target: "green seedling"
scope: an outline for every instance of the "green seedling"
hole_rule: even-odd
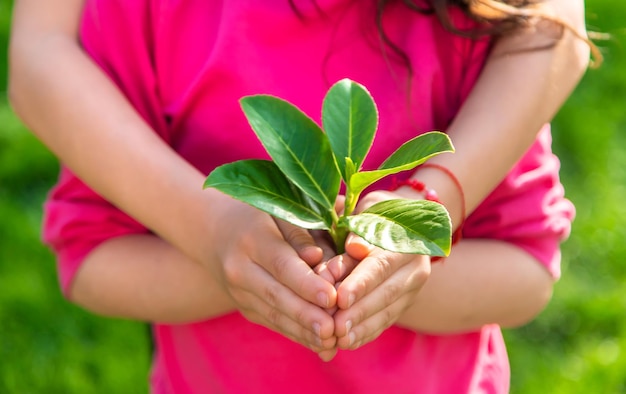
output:
[[[251,126],[272,160],[242,160],[217,167],[207,178],[204,187],[213,188],[278,218],[307,229],[328,231],[334,242],[338,253],[343,253],[346,236],[352,232],[374,245],[389,251],[436,256],[447,256],[450,250],[451,238],[451,222],[448,212],[440,203],[424,200],[394,199],[377,203],[357,214],[355,210],[361,194],[367,187],[386,176],[413,169],[439,153],[455,151],[447,134],[434,131],[423,134],[405,143],[386,159],[378,169],[369,171],[362,170],[363,163],[372,145],[378,125],[378,112],[374,101],[365,87],[346,78],[332,86],[322,102],[322,128],[295,106],[279,98],[267,95],[246,96],[239,101]],[[345,207],[342,213],[336,212],[335,205],[342,181],[345,185]]]

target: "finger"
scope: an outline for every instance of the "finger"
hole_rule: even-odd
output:
[[[402,266],[408,263],[415,255],[404,254],[387,252],[380,249],[375,249],[370,255],[361,261],[343,281],[337,292],[337,304],[340,309],[348,309],[356,302],[372,291],[387,279]]]
[[[334,257],[325,264],[325,269],[332,275],[336,282],[343,281],[353,270],[359,263],[359,261],[346,254],[342,254]]]
[[[336,291],[332,284],[313,272],[312,268],[301,259],[299,257],[291,246],[282,240],[275,237],[266,237],[256,242],[250,256],[253,261],[268,272],[279,282],[291,290],[297,295],[305,300],[310,302],[323,308],[330,308],[336,304]]]
[[[317,353],[331,351],[336,348],[336,337],[331,337],[326,339],[322,339],[317,335],[307,330],[303,330],[301,326],[290,320],[280,316],[276,319],[268,318],[268,316],[273,316],[271,307],[261,308],[254,309],[243,309],[241,312],[245,318],[252,322],[263,326],[288,338],[293,341],[306,347]]]
[[[376,339],[388,328],[393,325],[409,305],[408,300],[411,296],[405,295],[398,300],[354,327],[343,336],[337,339],[337,347],[341,349],[347,349],[354,350]]]
[[[314,268],[314,272],[315,272],[330,283],[334,285],[335,289],[337,289],[341,282],[336,282],[332,274],[328,269],[328,264],[325,262],[320,264]],[[323,309],[332,317],[338,309],[336,305],[332,307]]]
[[[324,310],[300,297],[284,285],[276,280],[265,270],[254,264],[249,264],[236,281],[232,281],[237,287],[230,293],[237,302],[249,311],[254,311],[262,316],[272,327],[276,327],[279,332],[287,332],[296,337],[298,333],[304,336],[303,330],[315,335],[323,340],[333,337],[334,331],[334,320]],[[292,321],[301,327],[297,332],[293,329]],[[247,293],[253,294],[257,298],[251,298]]]
[[[421,261],[405,265],[398,270],[387,280],[357,302],[350,308],[346,310],[341,310],[335,314],[335,336],[342,337],[348,335],[349,331],[357,327],[363,322],[385,310],[407,294],[414,296],[424,284],[430,272],[430,265],[421,263]],[[400,316],[394,316],[394,321]]]
[[[372,245],[356,234],[350,233],[347,238],[346,242],[345,247],[346,252],[353,258],[360,261],[364,259],[374,250],[374,246]]]
[[[338,215],[342,215],[345,208],[345,196],[341,195],[339,195],[336,200],[335,203],[335,211],[336,211]]]
[[[324,362],[328,362],[332,360],[336,355],[338,351],[337,348],[332,348],[334,349],[322,351],[318,353],[318,355]]]
[[[360,199],[355,210],[356,213],[359,213],[373,205],[379,202],[392,199],[397,199],[398,195],[388,191],[375,191],[368,194]]]
[[[324,262],[314,267],[314,272],[318,274],[321,277],[330,283],[330,284],[335,285],[336,281],[335,278],[331,272],[328,267],[328,262]]]
[[[258,306],[254,309],[242,309],[241,312],[244,317],[253,323],[263,326],[308,348],[315,351],[323,351],[327,349],[322,349],[322,341],[319,337],[307,330],[303,330],[302,327],[293,322],[287,320],[279,322],[279,324],[274,324],[272,320],[267,318],[269,312],[272,310],[268,308],[262,309],[262,313],[257,311]]]
[[[273,218],[276,223],[286,242],[292,246],[300,258],[311,266],[318,264],[322,261],[323,255],[323,251],[321,247],[317,245],[315,240],[308,230],[301,228],[279,219]]]
[[[333,315],[338,311],[338,307],[336,305],[331,308],[328,308],[324,310],[331,316],[335,316]],[[334,286],[337,289],[341,284],[341,282],[336,282]]]

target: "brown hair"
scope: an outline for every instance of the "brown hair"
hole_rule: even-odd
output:
[[[519,23],[524,24],[533,19],[537,19],[551,22],[565,30],[569,31],[576,37],[589,45],[591,53],[591,57],[590,64],[592,68],[597,68],[603,63],[603,56],[599,49],[586,34],[567,22],[555,16],[532,7],[542,0],[460,0],[467,3],[470,13],[480,18],[487,20],[500,20],[505,19],[512,20],[514,25]],[[599,39],[607,39],[607,35],[595,32],[589,32],[589,36]]]
[[[432,0],[417,2],[413,0],[400,0],[408,9],[427,14],[435,14],[444,27],[454,33],[474,37],[489,35],[500,35],[508,32],[527,23],[528,16],[519,11],[543,0]],[[448,10],[450,6],[458,7],[470,18],[478,22],[485,23],[481,29],[470,31],[462,31],[453,26],[449,19]],[[377,0],[377,19],[381,18],[386,5],[399,0]],[[418,2],[422,4],[427,3],[427,6],[417,4]],[[503,11],[501,7],[507,7]]]
[[[589,45],[591,52],[590,66],[597,69],[603,61],[603,57],[598,47],[585,34],[567,22],[536,7],[544,0],[416,0],[371,0],[376,2],[376,23],[379,35],[384,44],[405,64],[412,75],[412,69],[408,56],[389,38],[383,27],[383,16],[386,6],[392,3],[402,2],[408,9],[425,14],[434,14],[438,19],[444,28],[456,34],[472,38],[477,38],[487,36],[502,36],[513,32],[518,28],[531,26],[538,21],[546,21],[557,27],[561,35],[566,29]],[[460,30],[452,24],[448,11],[451,6],[460,8],[470,19],[479,22],[481,27],[473,30]],[[289,0],[290,5],[299,18],[303,18],[293,0]],[[593,34],[594,38],[607,39],[603,34]],[[539,50],[551,47],[551,46],[539,48],[531,48],[528,50]],[[313,1],[317,8],[317,3]]]
[[[435,14],[444,28],[456,34],[476,38],[483,36],[499,36],[508,34],[521,27],[527,27],[539,20],[551,22],[555,26],[559,28],[561,33],[565,30],[572,32],[576,37],[584,41],[590,46],[592,55],[591,67],[597,67],[602,63],[603,57],[597,46],[583,33],[570,24],[555,16],[542,11],[536,7],[543,0],[428,0],[428,5],[424,6],[413,0],[377,0],[376,24],[383,42],[410,68],[410,63],[407,56],[389,38],[384,31],[382,22],[384,9],[389,4],[396,1],[400,1],[411,10],[426,14]],[[451,23],[448,11],[449,6],[455,6],[461,9],[469,18],[480,23],[482,27],[471,30],[460,30]]]

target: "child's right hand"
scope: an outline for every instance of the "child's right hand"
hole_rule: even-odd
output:
[[[233,300],[238,310],[249,320],[267,327],[319,353],[335,347],[334,326],[333,318],[323,309],[335,307],[336,291],[333,285],[315,273],[311,267],[322,260],[322,250],[314,245],[313,239],[307,231],[283,222],[276,221],[269,215],[238,201],[229,198],[224,201],[212,239],[212,258],[209,268]]]

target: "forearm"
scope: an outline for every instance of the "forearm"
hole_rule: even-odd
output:
[[[231,299],[205,268],[194,262],[166,242],[155,236],[146,234],[125,236],[112,239],[100,245],[85,259],[72,284],[69,297],[76,303],[93,312],[107,316],[173,324],[197,321],[212,318],[236,310]]]
[[[536,139],[537,133],[543,125],[552,119],[579,81],[587,67],[589,59],[589,49],[586,43],[565,29],[561,38],[551,29],[547,33],[542,29],[524,32],[498,39],[475,86],[447,131],[455,146],[456,153],[441,155],[431,160],[448,168],[456,175],[463,187],[467,214],[471,213],[500,182]],[[423,168],[417,177],[438,192],[439,196],[449,209],[455,225],[460,222],[461,208],[459,192],[452,181],[436,169]],[[555,9],[554,13],[584,33],[584,13],[582,1],[562,0],[546,1],[546,5]]]
[[[204,176],[166,145],[143,120],[100,69],[82,52],[76,40],[78,15],[70,13],[64,17],[46,18],[48,4],[41,11],[28,1],[21,0],[16,3],[11,49],[10,95],[13,107],[26,124],[65,164],[98,193],[195,259],[200,260],[209,254],[207,242],[211,229],[212,206],[218,206],[223,197],[214,192],[201,190]],[[47,19],[57,20],[56,25]]]
[[[519,326],[533,319],[546,305],[551,297],[553,280],[547,270],[529,255],[520,249],[504,242],[488,240],[464,240],[459,243],[443,264],[434,264],[429,278],[418,294],[417,299],[397,323],[416,331],[432,333],[455,333],[475,330],[486,324],[495,323],[505,327]]]
[[[230,311],[226,293],[246,318],[281,333],[306,346],[322,341],[320,348],[332,348],[332,318],[319,307],[330,307],[335,303],[336,291],[330,283],[312,273],[310,265],[319,263],[314,256],[322,254],[316,247],[312,253],[304,253],[308,243],[293,235],[285,237],[270,216],[212,189],[202,190],[205,176],[165,143],[137,113],[117,88],[82,51],[76,39],[78,18],[74,7],[84,2],[17,0],[11,45],[11,100],[15,110],[36,135],[80,178],[106,200],[127,213],[166,242],[166,250],[124,237],[105,241],[87,256],[73,282],[70,297],[76,302],[98,313],[144,320],[173,322],[203,319]],[[300,257],[299,253],[309,255],[307,262]]]

